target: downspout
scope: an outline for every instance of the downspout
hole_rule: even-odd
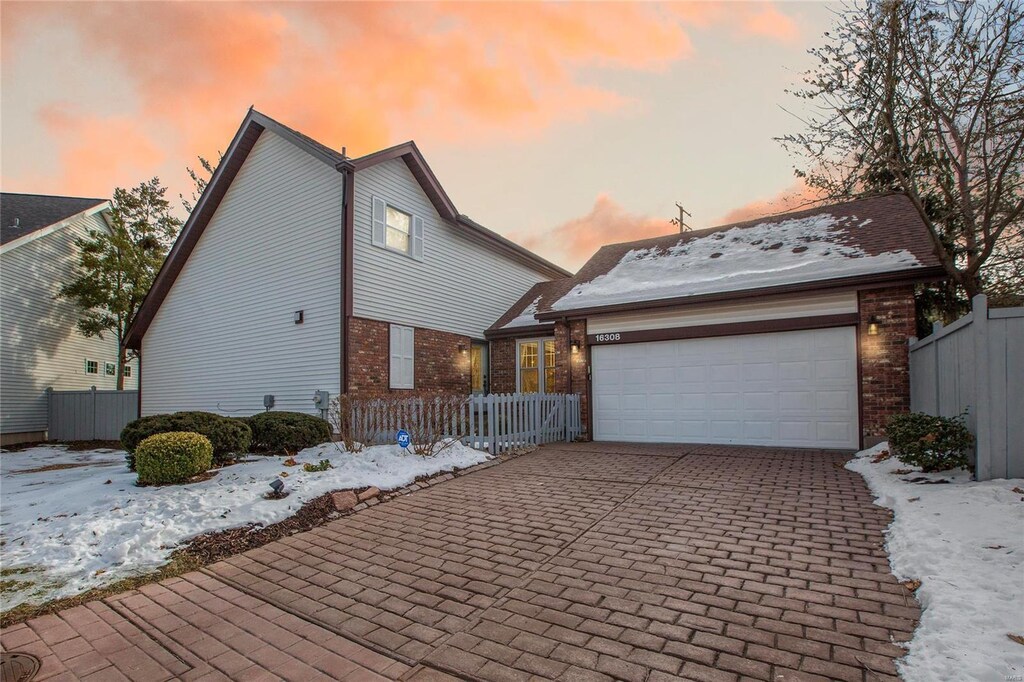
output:
[[[336,167],[343,176],[342,224],[341,283],[341,323],[340,362],[341,392],[347,394],[350,388],[350,358],[348,342],[353,312],[353,284],[354,208],[354,168],[348,160],[340,162]]]

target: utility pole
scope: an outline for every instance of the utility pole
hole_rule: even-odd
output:
[[[686,211],[681,203],[677,202],[675,204],[679,211],[679,217],[671,219],[671,224],[678,226],[680,233],[688,232],[692,229],[691,226],[687,225],[685,221],[686,217],[693,217],[690,213]]]

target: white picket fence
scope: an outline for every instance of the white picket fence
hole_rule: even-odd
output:
[[[400,429],[414,430],[414,426],[424,422],[444,424],[445,436],[458,439],[470,447],[485,449],[494,454],[526,446],[562,441],[574,441],[581,433],[580,396],[575,394],[491,394],[468,396],[463,402],[440,404],[419,397],[398,401],[358,400],[353,402],[353,423],[359,425],[358,432],[372,434],[377,443],[394,442],[394,434]]]

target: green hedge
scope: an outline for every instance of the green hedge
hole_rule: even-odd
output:
[[[326,420],[306,414],[281,411],[283,412],[267,412],[254,415],[245,419],[252,432],[254,449],[269,453],[292,453],[330,441],[332,433],[330,425]]]
[[[140,418],[125,426],[120,435],[121,443],[128,453],[127,459],[130,470],[135,470],[134,457],[137,446],[145,439],[155,434],[173,432],[191,432],[198,433],[208,438],[213,448],[213,462],[220,466],[231,461],[238,455],[244,454],[249,451],[252,441],[252,432],[242,420],[206,412],[187,411],[170,414],[154,415]]]
[[[201,434],[190,432],[167,432],[150,436],[139,443],[135,451],[135,458],[139,484],[160,484],[181,483],[211,468],[213,457],[213,448],[209,439]]]
[[[949,418],[937,417],[922,413],[903,413],[890,416],[886,430],[891,453],[902,462],[919,467],[925,472],[941,471],[956,468],[969,469],[967,453],[973,444],[974,438],[965,425],[965,414]]]

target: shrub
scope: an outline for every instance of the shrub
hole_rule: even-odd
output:
[[[920,467],[925,473],[957,468],[969,469],[967,452],[973,444],[974,438],[965,425],[965,413],[951,418],[933,416],[922,413],[904,413],[891,416],[887,426],[888,443],[892,452],[901,462]]]
[[[324,419],[301,413],[283,412],[266,412],[251,416],[246,420],[252,432],[254,449],[274,453],[293,453],[331,440],[331,428],[329,423]]]
[[[328,459],[322,459],[316,464],[307,462],[303,466],[304,471],[309,472],[323,472],[334,467]]]
[[[167,432],[149,436],[139,443],[135,451],[135,459],[138,472],[138,480],[140,484],[158,484],[181,483],[209,469],[212,465],[213,449],[211,442],[206,436],[192,432]]]
[[[236,455],[243,454],[249,450],[252,439],[252,433],[248,426],[241,420],[206,412],[189,411],[170,414],[146,416],[131,422],[122,430],[120,438],[122,445],[128,452],[127,460],[130,470],[135,470],[134,457],[136,448],[145,438],[159,433],[178,432],[184,431],[198,433],[208,438],[213,448],[214,463],[221,465],[232,461]]]

